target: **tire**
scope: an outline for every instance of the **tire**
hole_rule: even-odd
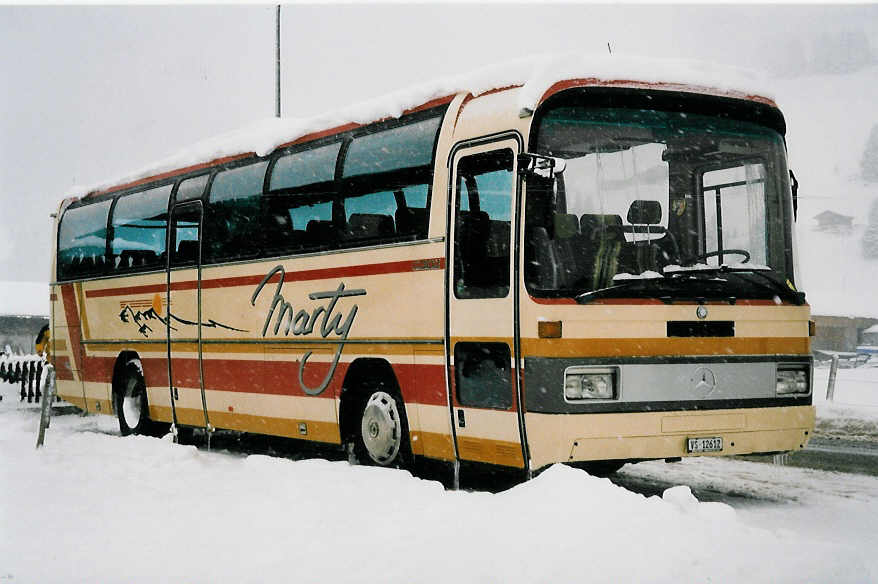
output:
[[[145,382],[138,361],[131,361],[125,367],[121,382],[114,394],[114,406],[119,422],[121,436],[136,435],[149,435],[154,436],[163,434],[166,430],[166,425],[153,422],[149,417],[149,408]]]
[[[409,464],[411,457],[407,422],[403,401],[396,395],[381,389],[367,392],[368,397],[362,402],[354,431],[354,450],[358,463],[375,466],[405,468]]]
[[[568,463],[569,466],[585,471],[589,474],[596,477],[605,478],[614,474],[626,464],[624,461],[614,460],[603,460],[599,461],[595,461]]]

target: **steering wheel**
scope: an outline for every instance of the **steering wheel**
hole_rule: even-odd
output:
[[[688,258],[682,261],[682,265],[689,265],[698,260],[730,254],[743,256],[744,260],[740,263],[746,263],[750,261],[751,257],[750,253],[746,250],[742,249],[726,249],[722,250],[717,250],[695,255]]]

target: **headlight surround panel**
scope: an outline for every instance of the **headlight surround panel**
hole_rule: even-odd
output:
[[[575,366],[564,369],[564,400],[569,403],[591,403],[597,401],[610,401],[618,399],[619,393],[619,372],[617,367],[602,367]]]

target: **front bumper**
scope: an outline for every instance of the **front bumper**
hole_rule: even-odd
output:
[[[672,458],[697,455],[720,456],[759,453],[783,452],[804,448],[814,427],[817,412],[812,405],[795,406],[687,411],[569,414],[526,413],[526,424],[532,469],[537,469],[556,462],[607,460],[634,460]],[[723,437],[723,451],[701,454],[687,453],[686,440],[694,437]]]

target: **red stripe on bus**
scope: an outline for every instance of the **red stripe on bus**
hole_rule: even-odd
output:
[[[219,158],[206,162],[162,173],[106,189],[90,192],[82,198],[85,199],[132,188],[140,185],[173,177],[180,175],[189,173],[249,157],[255,156],[255,153],[245,153]]]
[[[384,263],[286,272],[284,282],[291,282],[390,274],[423,271],[431,269],[445,269],[445,258],[431,258]],[[86,291],[86,297],[90,298],[132,295],[165,292],[166,284],[154,284],[119,288],[111,288],[91,290]],[[202,289],[221,288],[243,286],[256,286],[263,280],[264,275],[247,276],[220,278],[202,281]],[[171,283],[171,290],[197,290],[198,280]],[[276,281],[280,277],[279,273],[269,281]]]
[[[57,379],[63,381],[73,381],[73,376],[70,364],[70,359],[65,356],[54,356],[53,360]]]
[[[360,128],[363,124],[353,123],[353,122],[328,129],[307,134],[289,142],[284,143],[277,147],[278,149],[300,144],[346,132]]]
[[[583,78],[556,82],[540,98],[538,105],[543,103],[551,96],[563,90],[578,87],[594,86],[607,87],[631,87],[641,89],[653,89],[669,91],[678,91],[692,93],[700,93],[740,99],[744,99],[761,103],[777,108],[777,104],[772,100],[763,96],[731,90],[724,90],[717,87],[690,85],[674,83],[638,81],[625,79],[607,80],[595,78]]]
[[[75,296],[75,293],[73,284],[63,284],[61,288],[65,317],[68,327],[68,331],[70,339],[70,348],[73,358],[76,371],[82,371],[81,323]]]
[[[204,169],[209,169],[230,162],[256,156],[255,152],[248,152],[224,157],[178,169],[172,170],[101,190],[93,191],[85,195],[84,199],[125,190],[141,185],[170,178]],[[325,130],[311,133],[289,142],[279,145],[275,150],[292,145],[299,144],[357,129],[366,125],[352,122]],[[402,115],[411,114],[449,103],[453,100],[454,94],[429,101],[421,105],[404,111]],[[391,118],[387,117],[369,123],[377,123]]]
[[[311,133],[286,143],[280,145],[277,149],[305,143],[315,140],[328,137],[357,129],[362,127],[367,124],[352,123],[347,124],[316,132]],[[449,103],[455,98],[454,94],[429,101],[419,106],[403,111],[402,116],[423,111]],[[378,123],[392,118],[386,117],[368,123]]]
[[[209,390],[268,395],[306,396],[298,381],[300,355],[290,355],[289,361],[274,361],[227,359],[203,359],[204,387]],[[392,368],[396,376],[406,402],[433,405],[446,405],[444,365],[412,364],[393,364]],[[174,386],[184,388],[199,388],[199,364],[197,358],[172,358]],[[167,387],[167,362],[165,358],[142,358],[145,381],[148,387]],[[328,372],[330,364],[326,362],[309,362],[305,367],[304,380],[309,387],[317,387]],[[322,397],[338,397],[341,392],[341,387],[350,363],[339,363],[332,380],[326,390],[322,393]],[[96,372],[89,370],[87,380],[92,382]],[[103,364],[104,368],[112,370],[111,362]]]

